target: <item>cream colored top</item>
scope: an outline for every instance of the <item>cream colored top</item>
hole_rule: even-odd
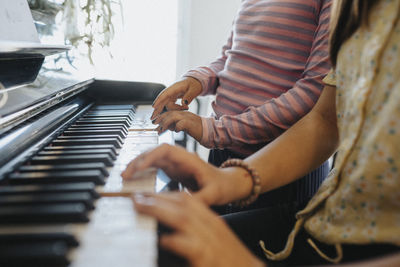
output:
[[[324,80],[326,84],[337,85],[336,100],[337,119],[340,143],[334,168],[306,208],[297,214],[298,221],[285,249],[282,253],[274,254],[265,250],[267,257],[274,259],[283,259],[289,255],[297,232],[303,226],[316,239],[325,243],[336,245],[339,254],[337,259],[329,259],[335,263],[341,260],[341,244],[391,243],[400,246],[400,20],[400,0],[380,0],[370,14],[369,26],[360,29],[348,40],[343,44],[339,52],[336,73],[331,72]]]

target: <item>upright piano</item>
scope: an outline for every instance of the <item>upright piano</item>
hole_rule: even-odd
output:
[[[152,111],[151,102],[165,86],[156,83],[98,80],[78,69],[59,63],[59,55],[49,55],[55,52],[63,52],[66,48],[14,42],[0,42],[0,266],[45,266],[98,267],[107,266],[130,267],[137,266],[157,266],[157,243],[156,222],[135,212],[130,196],[132,192],[137,192],[161,190],[168,180],[153,169],[140,178],[129,182],[123,181],[120,175],[130,161],[142,152],[164,142],[173,143],[172,134],[158,135],[149,119]]]

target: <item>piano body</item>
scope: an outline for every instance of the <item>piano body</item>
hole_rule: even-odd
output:
[[[151,102],[165,86],[155,83],[97,80],[80,70],[68,71],[60,64],[54,69],[54,58],[59,56],[50,54],[66,51],[68,47],[58,46],[46,46],[39,43],[0,40],[0,241],[0,266],[70,266],[74,267],[103,266],[157,266],[157,225],[154,220],[137,214],[129,197],[132,192],[153,192],[162,188],[168,180],[154,170],[148,172],[140,179],[129,182],[122,181],[120,173],[132,159],[142,152],[164,142],[173,143],[172,135],[168,133],[158,136],[149,120],[151,113]]]

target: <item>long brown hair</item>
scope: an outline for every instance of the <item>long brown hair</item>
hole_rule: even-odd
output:
[[[336,66],[338,53],[341,46],[358,28],[368,23],[368,14],[372,7],[378,0],[333,0],[333,4],[331,16],[330,33],[330,47],[329,49],[331,62],[333,66]]]

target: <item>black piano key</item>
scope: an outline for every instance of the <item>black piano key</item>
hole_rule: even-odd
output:
[[[117,135],[121,137],[121,138],[125,138],[126,137],[126,133],[120,130],[114,129],[106,129],[92,130],[88,130],[76,129],[74,130],[65,130],[62,134],[65,136],[72,136],[89,135],[93,136],[94,135]]]
[[[49,184],[27,185],[14,185],[0,186],[0,195],[7,195],[5,196],[11,195],[32,194],[55,193],[61,194],[65,193],[84,192],[89,193],[92,197],[96,199],[100,197],[96,190],[96,185],[91,182],[81,182],[77,183],[69,183]]]
[[[113,166],[113,161],[111,157],[109,155],[105,154],[90,154],[86,155],[68,155],[46,156],[33,156],[29,162],[31,164],[56,164],[77,163],[88,163],[99,162],[103,163],[107,166]]]
[[[125,126],[127,125],[121,123],[117,124],[113,123],[115,124],[109,123],[111,124],[93,123],[88,124],[82,123],[78,124],[76,124],[70,125],[68,129],[79,129],[85,127],[95,128],[96,127],[119,127],[123,129],[124,129],[124,131],[128,132],[128,126]]]
[[[90,110],[86,112],[85,115],[90,114],[94,115],[99,114],[130,114],[134,115],[136,113],[131,110]]]
[[[125,125],[127,128],[130,124],[128,121],[124,120],[111,120],[93,119],[79,119],[74,123],[77,125],[83,125],[100,124],[115,124],[117,123]]]
[[[65,183],[88,182],[92,182],[98,185],[104,184],[104,175],[100,171],[96,170],[85,170],[83,171],[74,171],[52,172],[31,172],[17,173],[13,173],[8,176],[8,180],[10,184],[38,184],[61,183]]]
[[[30,205],[52,204],[65,203],[80,203],[85,205],[86,209],[94,209],[94,205],[93,202],[94,200],[90,194],[85,192],[81,193],[66,193],[60,194],[56,193],[30,194],[30,193],[19,195],[12,195],[6,196],[0,195],[0,206],[18,206],[31,204]]]
[[[68,266],[70,263],[67,256],[68,252],[68,246],[65,241],[59,240],[53,241],[45,241],[39,242],[23,243],[8,245],[0,246],[0,266],[17,267],[37,266],[44,267],[59,267]]]
[[[131,120],[127,117],[107,117],[89,118],[82,117],[77,120],[79,121],[112,121],[116,122],[121,123],[129,122]]]
[[[109,176],[109,174],[105,164],[100,162],[96,162],[94,163],[89,163],[67,164],[45,165],[23,165],[18,168],[17,172],[49,172],[54,171],[52,172],[61,171],[68,171],[89,170],[98,170],[102,172],[102,173],[105,177]]]
[[[21,232],[22,233],[17,232],[19,233],[0,234],[0,246],[7,245],[12,245],[24,243],[27,244],[42,242],[64,241],[68,247],[77,247],[79,244],[78,240],[71,234],[64,232],[47,232],[43,233]]]
[[[59,140],[55,140],[50,144],[53,146],[76,146],[83,145],[81,146],[88,145],[112,145],[116,148],[121,148],[122,144],[117,140],[113,138],[101,138],[97,139],[73,139],[69,140],[63,139]]]
[[[21,223],[25,224],[42,223],[69,223],[88,222],[89,220],[86,209],[84,205],[79,203],[74,203],[70,204],[54,204],[32,205],[5,207],[0,206],[0,224],[8,224]]]
[[[129,132],[127,127],[109,126],[111,127],[102,126],[98,127],[95,125],[80,125],[80,127],[78,126],[68,128],[68,131],[95,131],[108,130],[112,130],[122,132],[125,137],[128,133]]]
[[[98,112],[89,112],[83,115],[85,116],[82,117],[87,118],[94,118],[111,117],[126,117],[131,119],[132,121],[134,118],[134,114],[131,112],[100,112],[96,111]]]
[[[133,120],[128,117],[124,116],[126,117],[84,117],[84,116],[80,118],[79,117],[78,121],[90,121],[94,120],[103,121],[110,121],[121,122],[125,122],[129,123]]]
[[[126,130],[126,127],[115,126],[105,127],[107,126],[95,127],[97,126],[91,127],[86,126],[83,126],[79,127],[72,127],[68,128],[68,131],[96,131],[107,130],[111,130],[121,132],[126,136],[128,132],[128,130]]]
[[[108,149],[112,151],[113,153],[117,155],[118,153],[114,145],[103,145],[99,144],[101,145],[91,145],[71,146],[73,145],[65,146],[56,146],[52,145],[48,146],[43,149],[45,151],[62,151],[75,150],[94,149]]]
[[[79,120],[83,121],[86,120],[101,120],[122,121],[126,121],[130,122],[133,120],[128,116],[82,116]]]
[[[124,104],[126,105],[123,104],[119,105],[97,105],[90,109],[93,110],[133,110],[134,112],[134,105]]]
[[[86,135],[72,136],[68,136],[60,135],[62,136],[58,136],[57,140],[65,140],[82,139],[98,139],[111,138],[117,140],[122,146],[123,142],[123,139],[118,135]]]
[[[102,149],[88,149],[86,150],[79,150],[53,151],[41,151],[36,155],[41,156],[48,156],[67,155],[80,155],[101,154],[105,154],[109,155],[111,159],[115,160],[116,159],[116,155],[115,154],[112,150]]]

